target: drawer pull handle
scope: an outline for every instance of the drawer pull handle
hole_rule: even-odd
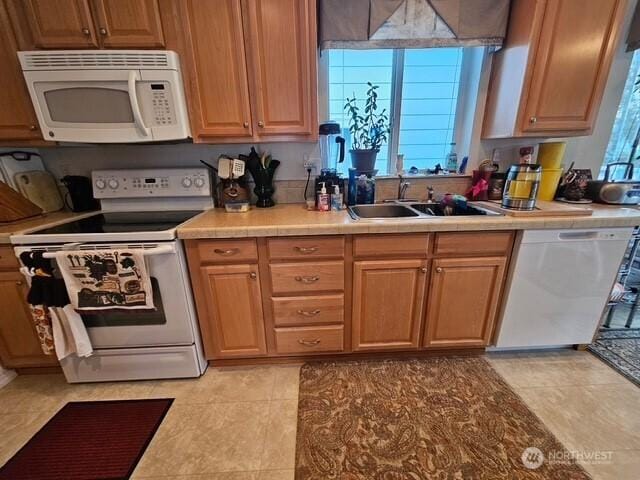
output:
[[[312,311],[300,310],[297,311],[298,314],[307,317],[312,317],[317,315],[321,313],[321,311],[316,309],[317,310]]]
[[[296,276],[295,279],[297,281],[305,284],[309,284],[317,282],[320,278],[319,276]]]
[[[299,339],[298,342],[301,345],[309,347],[312,347],[317,345],[320,344],[321,340],[319,339],[309,340]]]
[[[443,272],[443,268],[441,267],[437,267],[436,270],[437,273],[441,273]]]
[[[293,248],[299,252],[299,253],[304,254],[310,254],[314,253],[318,251],[318,247],[314,246],[315,247],[303,247],[297,246]]]
[[[230,256],[239,253],[239,249],[237,248],[232,248],[230,249],[215,249],[214,252],[219,255],[224,256]]]
[[[16,286],[21,286],[23,285],[23,281],[17,281],[15,282]]]

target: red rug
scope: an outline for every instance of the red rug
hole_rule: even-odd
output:
[[[129,478],[172,404],[173,399],[69,402],[0,469],[0,480],[120,480]]]

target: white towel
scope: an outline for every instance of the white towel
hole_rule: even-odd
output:
[[[52,326],[53,336],[57,358],[60,360],[74,354],[80,357],[87,357],[93,355],[93,349],[85,326],[80,315],[75,311],[70,304],[62,308],[53,307],[49,308]]]
[[[146,268],[143,249],[110,249],[104,250],[60,251],[56,253],[56,260],[58,268],[64,279],[71,303],[76,310],[129,309],[154,309],[151,281]]]

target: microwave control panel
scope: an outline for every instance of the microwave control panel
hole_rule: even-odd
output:
[[[162,168],[156,169],[106,170],[97,170],[92,172],[92,180],[94,197],[98,199],[109,198],[156,197],[186,197],[211,196],[210,189],[209,173],[206,168]]]
[[[147,126],[168,126],[173,125],[177,122],[175,111],[175,107],[172,93],[169,82],[145,82],[139,82],[136,89],[139,97],[143,116]]]

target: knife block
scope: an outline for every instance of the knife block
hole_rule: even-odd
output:
[[[0,181],[0,223],[12,222],[35,216],[42,214],[42,209],[11,188],[5,183]]]

